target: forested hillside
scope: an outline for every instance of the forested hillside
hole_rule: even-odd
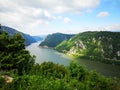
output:
[[[57,45],[56,49],[61,52],[64,52],[68,54],[75,55],[79,57],[82,57],[93,60],[102,61],[108,63],[120,64],[120,32],[112,32],[103,31],[99,32],[86,32],[75,35],[75,36],[68,40],[64,40],[63,42],[58,45]]]
[[[24,43],[25,39],[19,34],[15,34],[15,35],[11,37],[7,32],[1,32],[0,30],[0,90],[120,90],[120,80],[116,78],[112,79],[101,75],[95,71],[88,71],[85,67],[78,64],[74,62],[71,62],[70,65],[66,66],[66,67],[62,65],[51,63],[53,62],[45,62],[41,64],[35,64],[34,61],[35,60],[34,56],[31,56],[29,52],[30,51],[25,50],[25,46]]]
[[[5,26],[1,26],[0,32],[2,30],[7,32],[12,36],[17,33],[20,33],[25,39],[25,45],[30,45],[32,43],[36,42],[36,41],[33,37],[29,35],[18,31],[12,28]]]
[[[53,34],[49,35],[48,35],[43,42],[40,43],[40,46],[46,46],[51,47],[55,47],[64,40],[67,40],[73,36],[75,35],[68,34],[56,33]]]

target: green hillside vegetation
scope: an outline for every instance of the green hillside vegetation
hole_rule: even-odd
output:
[[[0,32],[0,70],[6,70],[4,71],[13,70],[19,73],[19,74],[23,74],[23,70],[25,72],[29,72],[29,71],[33,65],[34,63],[34,56],[31,56],[29,52],[26,49],[25,51],[25,47],[24,43],[25,39],[19,34],[18,33],[13,36],[14,37],[9,36],[9,34],[8,33],[3,31],[4,32]]]
[[[63,41],[63,42],[56,46],[56,50],[72,55],[78,56],[79,57],[88,59],[93,60],[97,60],[98,62],[98,60],[103,62],[110,63],[119,64],[120,66],[120,32],[112,32],[103,31],[99,32],[86,32],[78,34],[68,40]]]
[[[78,64],[74,62],[73,62],[68,66],[66,67],[62,65],[55,64],[51,62],[45,62],[40,65],[38,64],[34,64],[33,68],[31,69],[30,73],[22,75],[23,76],[17,76],[9,74],[10,75],[14,77],[14,81],[13,79],[12,83],[6,83],[4,79],[1,76],[0,78],[0,82],[2,82],[0,86],[0,90],[120,90],[120,80],[116,78],[113,79],[105,77],[99,74],[95,71],[92,71],[88,72],[85,67],[81,66]]]
[[[34,56],[31,56],[29,52],[26,49],[25,51],[24,38],[19,34],[15,34],[13,37],[9,36],[9,34],[5,32],[0,32],[0,90],[120,90],[120,80],[116,78],[108,78],[104,76],[101,75],[95,71],[87,71],[85,67],[78,64],[74,62],[71,62],[70,65],[66,66],[55,64],[52,62],[45,62],[41,64],[35,64],[34,61]]]
[[[4,31],[9,33],[10,36],[12,36],[17,33],[20,33],[25,39],[25,45],[27,46],[31,44],[31,43],[35,43],[36,41],[33,37],[28,34],[27,34],[20,32],[19,31],[14,29],[7,26],[1,26],[1,27],[0,31]]]
[[[60,33],[53,33],[55,34],[48,35],[43,42],[40,43],[40,46],[46,46],[51,47],[55,47],[62,42],[62,41],[67,40],[73,36],[75,35],[64,34]]]

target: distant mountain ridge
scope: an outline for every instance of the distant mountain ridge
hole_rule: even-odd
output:
[[[112,32],[120,32],[120,30],[112,30]]]
[[[25,39],[25,45],[31,45],[29,44],[33,43],[37,41],[31,36],[27,34],[20,32],[15,29],[11,28],[7,26],[1,26],[1,30],[8,32],[10,35],[13,35],[17,33],[21,33],[22,35]]]
[[[66,40],[70,39],[73,35],[74,37],[74,34],[68,34],[58,33],[55,33],[48,35],[43,42],[40,43],[40,46],[46,46],[51,47],[55,47],[63,41]]]
[[[41,36],[31,36],[37,41],[42,41],[43,39],[43,37]]]

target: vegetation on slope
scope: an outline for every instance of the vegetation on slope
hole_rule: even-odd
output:
[[[85,67],[78,64],[74,62],[71,62],[70,65],[65,67],[65,66],[57,64],[55,64],[51,62],[45,62],[40,65],[38,64],[34,64],[34,57],[30,55],[30,54],[26,49],[25,51],[24,39],[20,34],[16,34],[12,37],[10,37],[8,33],[4,32],[0,32],[0,90],[120,90],[120,80],[116,78],[113,79],[105,77],[101,75],[94,71],[88,72]],[[12,80],[8,82],[8,79],[10,79]]]
[[[62,42],[62,41],[67,40],[73,36],[74,35],[65,34],[59,33],[55,33],[51,35],[49,35],[47,36],[44,41],[40,43],[40,46],[46,46],[51,47],[55,47]]]
[[[120,58],[120,33],[118,32],[107,32],[103,31],[105,32],[86,32],[75,35],[75,36],[68,40],[63,41],[63,42],[58,45],[57,45],[56,49],[61,52],[65,52],[69,54],[76,55],[78,55],[80,57],[84,57],[88,59],[94,60],[98,60],[111,63],[120,64],[119,62]]]
[[[30,45],[32,43],[36,42],[36,41],[33,37],[29,35],[18,31],[12,28],[5,26],[1,26],[0,32],[1,30],[4,31],[5,31],[9,33],[9,35],[13,36],[14,34],[19,33],[25,38],[25,45]]]
[[[19,73],[19,74],[23,74],[23,71],[27,73],[32,67],[34,63],[34,56],[33,58],[27,50],[25,50],[25,46],[24,43],[25,39],[19,34],[15,34],[13,37],[9,36],[9,34],[8,33],[3,31],[4,32],[0,32],[0,71],[3,70],[7,71],[9,70],[13,70]]]
[[[21,76],[14,76],[14,81],[13,79],[12,83],[6,83],[2,77],[0,77],[0,82],[5,82],[0,85],[0,89],[3,90],[120,90],[120,83],[119,79],[115,78],[113,79],[105,77],[99,74],[95,71],[92,71],[88,72],[85,67],[81,66],[78,64],[74,62],[73,62],[68,66],[66,67],[62,65],[55,64],[51,62],[45,62],[40,65],[38,64],[34,64],[31,71],[27,74],[25,74]]]

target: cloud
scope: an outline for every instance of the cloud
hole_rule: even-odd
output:
[[[89,11],[87,10],[92,10],[97,7],[100,3],[100,0],[39,0],[39,1],[43,6],[45,8],[49,9],[49,10],[54,12],[52,13],[67,13],[65,12],[69,13],[78,12],[82,12],[84,10]]]
[[[46,10],[41,8],[37,8],[33,6],[31,6],[31,7],[24,3],[22,3],[26,5],[18,4],[19,0],[18,1],[18,2],[7,0],[0,0],[0,23],[4,25],[8,25],[9,26],[17,29],[23,32],[27,33],[31,33],[32,29],[41,25],[50,24],[48,23],[55,19],[55,18],[50,12]],[[38,31],[37,29],[36,31]]]
[[[0,22],[1,24],[10,26],[22,31],[22,32],[29,33],[30,33],[30,29],[32,31],[33,28],[36,28],[36,32],[40,30],[40,26],[47,25],[51,23],[51,21],[56,20],[59,22],[59,18],[65,19],[64,20],[64,22],[67,23],[71,21],[70,19],[65,16],[62,15],[68,13],[76,14],[76,12],[79,13],[86,11],[91,11],[95,8],[100,4],[100,0],[0,0]],[[58,17],[61,16],[63,17]]]
[[[91,10],[95,8],[100,4],[100,0],[34,0],[36,1],[30,0],[16,0],[18,1],[14,0],[0,0],[0,5],[5,8],[9,9],[13,8],[11,9],[17,9],[19,7],[29,7],[40,8],[45,9],[51,12],[58,13],[64,13],[69,12],[71,13],[76,12],[80,12],[84,10],[88,10],[92,9]]]
[[[66,17],[65,17],[63,21],[65,22],[63,23],[68,23],[72,20],[70,18]]]
[[[106,30],[114,31],[115,30],[120,30],[120,24],[110,24],[112,25],[105,26]]]
[[[105,11],[98,13],[97,17],[108,17],[110,15],[109,12]]]

